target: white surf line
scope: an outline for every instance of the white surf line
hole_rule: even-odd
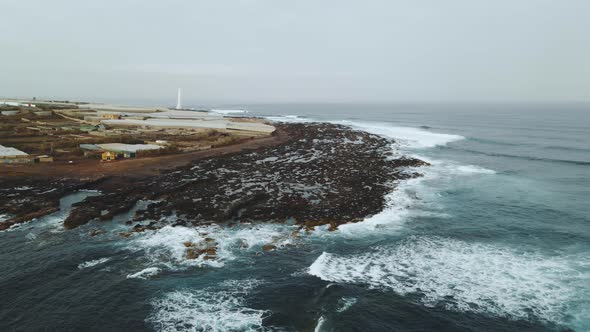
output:
[[[370,288],[392,291],[401,295],[418,294],[422,304],[429,307],[441,305],[452,311],[483,313],[515,319],[529,319],[532,315],[538,319],[561,323],[568,317],[568,303],[584,300],[588,294],[577,286],[590,277],[588,273],[573,263],[580,259],[573,260],[560,257],[547,257],[534,253],[525,253],[490,244],[473,243],[438,237],[411,237],[396,245],[379,247],[370,252],[350,255],[337,255],[323,252],[309,268],[308,273],[325,281],[366,285]]]
[[[250,308],[246,304],[246,297],[261,283],[256,280],[229,280],[215,286],[199,290],[180,290],[167,293],[160,297],[153,300],[152,304],[154,311],[145,321],[152,324],[157,331],[179,331],[179,327],[182,331],[210,331],[214,332],[237,331],[264,331],[263,318],[268,315],[270,311]]]
[[[385,197],[387,202],[385,209],[376,215],[367,218],[359,223],[352,223],[339,226],[339,231],[329,233],[353,236],[358,236],[363,233],[372,232],[386,226],[391,231],[398,231],[410,214],[416,212],[412,209],[415,204],[421,204],[422,208],[425,202],[417,202],[416,198],[431,191],[424,188],[424,182],[435,181],[440,178],[446,181],[451,176],[467,176],[475,174],[492,174],[496,172],[474,165],[461,165],[450,161],[434,160],[414,154],[416,150],[422,150],[451,143],[466,138],[460,135],[433,133],[419,128],[398,126],[378,123],[347,121],[343,120],[319,121],[309,118],[304,118],[294,115],[272,116],[266,118],[273,121],[289,123],[300,123],[319,122],[345,125],[353,129],[363,131],[396,141],[392,148],[395,153],[411,156],[431,163],[432,167],[421,167],[410,170],[423,173],[423,177],[405,180],[394,183],[396,189]],[[323,235],[322,231],[313,233],[315,235]]]
[[[78,269],[83,269],[91,267],[108,262],[111,259],[108,257],[104,257],[106,258],[102,258],[84,262],[79,264],[78,267]]]

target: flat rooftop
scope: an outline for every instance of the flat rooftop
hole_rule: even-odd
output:
[[[6,147],[2,145],[0,145],[0,157],[17,156],[28,156],[28,154],[15,148],[11,147]]]
[[[134,144],[112,143],[107,143],[105,144],[97,144],[97,146],[104,150],[108,151],[131,152],[135,152],[143,150],[155,150],[163,148],[159,145],[149,144]]]

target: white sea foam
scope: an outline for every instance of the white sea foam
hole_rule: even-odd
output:
[[[209,331],[213,332],[220,331],[261,331],[265,330],[262,324],[263,318],[269,313],[265,310],[253,309],[246,306],[245,299],[259,282],[254,280],[225,282],[217,287],[212,287],[201,290],[184,290],[167,293],[152,302],[155,311],[147,318],[147,322],[153,325],[156,330],[168,332],[175,331]]]
[[[127,279],[148,279],[154,276],[155,276],[161,272],[161,269],[160,269],[156,267],[148,267],[138,272],[130,274],[127,275]]]
[[[431,148],[438,146],[442,146],[454,141],[463,140],[464,136],[452,134],[436,133],[423,129],[412,127],[398,126],[390,124],[357,121],[339,120],[333,121],[325,121],[325,122],[350,126],[351,128],[360,130],[395,140],[404,147],[415,149]],[[269,120],[277,122],[296,123],[315,122],[315,120],[294,115],[287,115],[285,116],[271,116],[265,117]]]
[[[323,327],[326,321],[325,317],[324,316],[320,316],[320,318],[318,320],[314,329],[314,332],[321,332],[323,331]]]
[[[327,121],[333,123],[347,125],[354,129],[360,130],[393,139],[397,142],[395,147],[402,147],[402,154],[408,154],[431,163],[432,167],[420,167],[409,170],[421,173],[425,176],[395,183],[395,190],[386,196],[386,208],[378,214],[369,217],[359,223],[348,224],[340,226],[338,232],[323,232],[321,226],[314,235],[322,236],[328,234],[355,236],[374,233],[375,230],[396,232],[400,230],[410,216],[421,215],[448,217],[437,203],[437,190],[444,188],[458,177],[493,174],[495,171],[472,165],[462,165],[451,161],[431,160],[425,157],[414,155],[417,149],[429,148],[464,139],[464,137],[459,135],[436,133],[417,128],[396,126],[389,124],[349,121]],[[297,116],[269,117],[273,121],[292,122],[309,122],[314,120]]]
[[[367,122],[347,121],[336,121],[333,123],[338,123],[348,125],[355,129],[361,130],[381,136],[393,139],[402,144],[402,146],[415,149],[430,148],[438,146],[442,146],[452,142],[464,139],[465,137],[458,135],[451,134],[437,133],[417,128],[411,127],[397,126],[393,125]]]
[[[105,263],[111,259],[107,257],[104,258],[102,258],[94,260],[84,262],[78,265],[78,269],[83,269],[95,266],[101,264]]]
[[[309,273],[324,280],[335,282],[365,284],[372,288],[392,290],[402,295],[413,293],[419,295],[423,304],[428,306],[441,305],[451,310],[477,312],[513,318],[534,318],[560,322],[566,317],[567,303],[577,296],[584,298],[584,294],[578,294],[580,284],[590,276],[573,266],[570,261],[561,257],[550,258],[535,254],[519,252],[487,244],[471,243],[442,238],[411,237],[394,247],[382,247],[368,253],[348,256],[340,256],[324,252],[309,268]]]
[[[210,111],[215,113],[222,114],[239,114],[248,113],[248,111],[247,110],[233,109],[211,109]]]
[[[80,190],[76,192],[65,196],[60,199],[60,203],[59,210],[55,212],[26,222],[13,225],[5,231],[10,231],[30,229],[33,228],[29,226],[36,227],[35,231],[31,232],[35,236],[39,233],[46,231],[53,233],[60,233],[64,231],[63,222],[68,216],[72,209],[72,205],[83,200],[89,196],[95,196],[100,194],[100,192],[95,190]],[[2,221],[2,216],[0,216],[0,221]],[[30,222],[34,222],[33,226]]]
[[[294,240],[290,237],[291,226],[267,224],[265,225],[244,225],[237,227],[220,227],[215,225],[198,227],[167,226],[155,231],[147,231],[129,243],[128,247],[132,250],[143,250],[151,265],[157,264],[172,270],[181,269],[191,266],[199,266],[222,267],[226,261],[234,260],[239,252],[250,252],[259,250],[263,245],[272,244],[279,248],[289,244]],[[198,249],[216,246],[216,259],[206,259],[204,254],[190,260],[187,256],[187,243]]]
[[[195,265],[200,266],[205,264],[214,265],[219,263],[212,261],[206,261],[202,256],[195,259],[187,259],[187,248],[184,244],[189,242],[196,244],[202,242],[206,238],[206,234],[195,228],[166,226],[158,230],[146,232],[129,244],[132,249],[137,249],[144,250],[147,256],[150,260],[151,264],[162,264],[173,270],[177,265]]]
[[[269,116],[265,118],[271,121],[287,123],[299,123],[314,122],[314,120],[307,118],[302,117],[295,115],[287,115],[283,116]]]
[[[477,166],[473,165],[458,165],[456,169],[457,172],[467,173],[474,174],[495,174],[496,172],[492,170]]]
[[[347,310],[357,303],[357,299],[353,297],[344,297],[339,300],[339,307],[337,308],[337,312],[341,313]]]
[[[346,224],[339,226],[339,231],[334,234],[356,237],[361,235],[374,233],[376,231],[384,231],[395,232],[399,231],[411,213],[413,207],[420,201],[416,201],[416,189],[422,180],[420,177],[415,179],[411,179],[398,183],[396,189],[385,197],[386,201],[386,207],[380,212],[372,216],[365,218],[362,222]]]
[[[466,180],[478,181],[483,176],[495,175],[495,171],[472,165],[462,165],[451,161],[435,160],[422,156],[414,156],[420,159],[429,162],[432,166],[411,168],[408,171],[420,172],[423,176],[406,180],[394,182],[395,189],[385,197],[386,205],[382,211],[372,216],[365,218],[362,222],[346,224],[339,226],[339,232],[318,232],[317,236],[325,236],[342,235],[352,237],[357,237],[367,235],[373,235],[375,231],[396,233],[400,231],[405,223],[413,217],[420,216],[443,218],[451,217],[440,203],[439,192],[459,183],[467,183]]]

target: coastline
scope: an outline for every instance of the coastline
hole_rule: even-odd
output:
[[[10,187],[10,192],[0,190],[0,195],[21,192],[21,199],[54,194],[60,210],[0,233],[6,248],[2,255],[7,264],[3,277],[6,284],[17,285],[6,289],[6,327],[36,326],[37,319],[51,327],[56,310],[36,301],[38,294],[47,297],[64,294],[56,303],[72,308],[69,325],[80,328],[97,322],[117,328],[128,325],[131,316],[138,330],[160,329],[164,326],[201,326],[210,320],[246,313],[251,328],[286,327],[296,330],[314,329],[321,317],[322,328],[345,329],[351,326],[361,331],[374,322],[394,329],[387,316],[393,306],[407,318],[419,310],[425,314],[416,327],[427,330],[445,325],[451,329],[463,326],[489,326],[494,329],[548,331],[586,329],[588,290],[583,281],[588,277],[586,247],[571,248],[572,239],[586,244],[584,205],[573,211],[558,201],[547,201],[545,179],[557,186],[555,167],[574,168],[570,165],[527,161],[523,170],[511,159],[470,154],[467,159],[465,149],[492,153],[496,149],[514,154],[529,143],[509,135],[507,139],[519,145],[492,145],[500,128],[481,132],[459,114],[446,120],[446,114],[433,112],[422,123],[430,128],[399,126],[413,121],[412,116],[401,112],[380,123],[381,112],[368,113],[368,122],[344,121],[358,115],[351,112],[337,117],[317,106],[319,116],[311,118],[277,117],[288,122],[328,122],[386,137],[393,153],[387,159],[406,155],[430,162],[432,166],[408,169],[424,176],[399,181],[392,179],[384,210],[361,221],[338,226],[338,230],[330,233],[328,224],[309,232],[304,225],[272,220],[251,222],[232,219],[217,223],[192,225],[183,214],[173,214],[150,226],[168,207],[154,205],[154,219],[147,213],[135,214],[156,202],[144,201],[118,216],[105,215],[67,231],[63,222],[70,215],[84,212],[79,207],[104,204],[113,208],[120,206],[130,187],[150,188],[145,181],[151,178],[156,189],[165,181],[171,190],[160,197],[185,212],[202,203],[182,200],[183,196],[198,198],[232,195],[219,188],[234,180],[245,188],[259,183],[256,171],[270,175],[273,163],[286,163],[289,153],[274,146],[256,151],[260,155],[247,157],[248,151],[196,161],[195,165],[166,171],[167,177],[153,175],[126,180],[111,176],[107,183],[93,183],[71,195],[74,183],[55,184],[56,191],[45,193],[50,187],[39,185],[29,189],[26,182]],[[281,177],[307,163],[306,172],[316,172],[322,163],[312,158],[313,146],[302,145],[290,164],[285,164]],[[86,309],[88,302],[115,312],[128,311],[130,315],[101,317]],[[540,219],[530,202],[543,203],[561,213]],[[86,196],[100,195],[96,187],[112,187],[105,198],[79,204]],[[531,181],[530,162],[544,170],[542,182]],[[321,151],[340,145],[331,139],[319,140]],[[65,292],[79,290],[71,295],[46,287],[47,276]],[[570,202],[583,196],[586,188],[578,185],[576,195],[567,196]],[[367,157],[352,149],[345,149],[342,156]],[[251,281],[255,286],[246,293],[235,293]],[[522,211],[508,218],[492,217],[509,211]],[[272,159],[260,163],[256,169],[248,167],[252,160]],[[502,120],[509,133],[512,127],[509,120],[495,116],[498,121]],[[345,167],[338,166],[339,173],[351,176]],[[344,190],[343,205],[352,202]],[[352,147],[359,139],[342,140]],[[22,289],[36,290],[32,295],[22,294]],[[276,299],[278,291],[290,301]],[[294,188],[291,181],[278,187]],[[88,299],[99,288],[101,294]],[[530,118],[531,128],[539,122]],[[352,169],[364,169],[364,163]],[[69,184],[69,190],[58,191]],[[210,177],[196,181],[208,173]]]
[[[168,155],[122,160],[112,163],[100,163],[93,160],[78,161],[73,165],[65,163],[55,163],[50,166],[39,164],[9,165],[0,165],[0,177],[31,177],[48,179],[52,178],[93,179],[121,174],[125,171],[125,176],[132,177],[153,176],[170,169],[183,166],[197,160],[217,156],[239,153],[245,150],[253,150],[266,148],[285,143],[291,139],[281,128],[270,136],[250,138],[235,144],[198,151],[172,154]]]
[[[323,123],[277,124],[277,132],[270,137],[250,139],[242,143],[209,150],[108,163],[57,164],[49,171],[36,165],[15,168],[7,166],[0,171],[7,175],[0,182],[1,189],[14,192],[1,200],[3,207],[0,213],[12,216],[0,224],[0,228],[5,229],[58,211],[61,198],[83,190],[99,191],[99,195],[88,197],[75,204],[64,222],[65,229],[75,228],[95,220],[108,221],[121,214],[136,209],[132,220],[127,221],[130,233],[158,229],[170,224],[181,225],[231,224],[237,222],[294,223],[307,230],[328,224],[333,231],[340,225],[359,221],[381,211],[385,205],[385,196],[394,189],[390,181],[407,179],[422,175],[415,172],[404,172],[407,167],[429,165],[421,160],[404,157],[389,161],[391,141],[378,136],[339,125]],[[136,207],[142,202],[153,202],[141,209]],[[11,190],[18,185],[25,190]],[[173,217],[171,221],[157,222]],[[94,230],[93,235],[104,231]],[[131,235],[124,231],[122,237]],[[192,203],[186,202],[189,196]]]

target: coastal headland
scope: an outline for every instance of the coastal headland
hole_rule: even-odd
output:
[[[265,135],[244,135],[228,144],[201,149],[185,151],[173,150],[166,154],[140,156],[111,161],[79,158],[74,161],[16,165],[0,165],[0,216],[0,230],[5,230],[59,211],[61,198],[80,192],[94,192],[72,205],[71,211],[62,224],[65,229],[72,229],[86,224],[91,225],[90,234],[96,236],[105,233],[108,223],[122,222],[127,230],[118,233],[124,237],[131,237],[133,233],[154,230],[167,226],[235,225],[242,223],[288,223],[308,232],[321,225],[328,225],[329,230],[335,230],[342,224],[360,221],[383,210],[386,205],[386,195],[394,190],[398,182],[422,175],[414,168],[429,165],[424,161],[396,154],[389,139],[340,125],[325,123],[268,123],[259,119],[245,117],[236,121],[272,126],[273,130]],[[214,259],[214,247],[195,252],[193,244],[187,243],[187,257],[205,255]],[[197,135],[183,131],[182,140],[198,145]],[[174,141],[175,137],[164,131],[159,131],[168,141]],[[118,216],[131,213],[131,217],[121,222]],[[148,132],[155,142],[158,132]]]

